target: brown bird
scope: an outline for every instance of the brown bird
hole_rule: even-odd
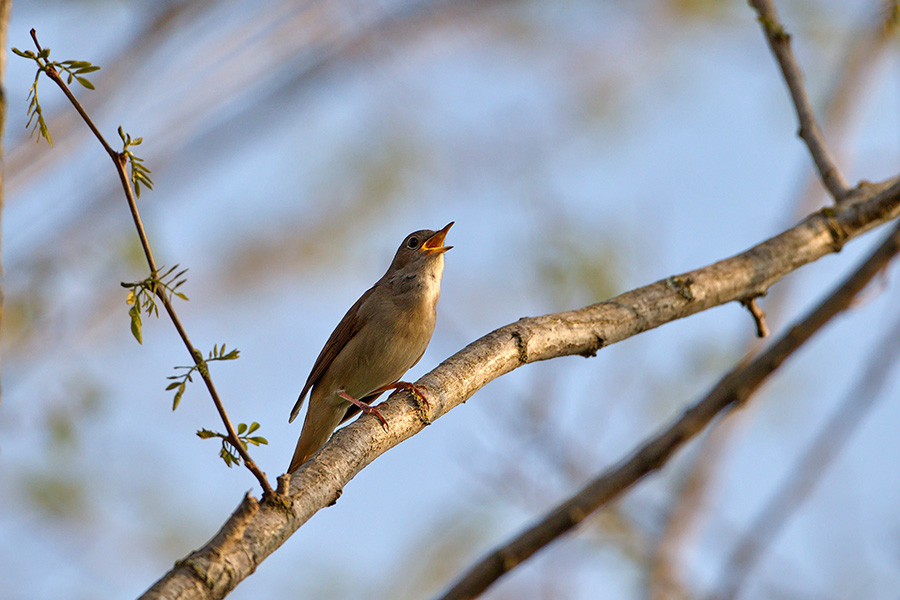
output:
[[[439,231],[419,230],[408,235],[398,249],[387,272],[357,300],[340,321],[317,358],[290,416],[289,423],[296,418],[307,394],[311,393],[309,406],[288,473],[296,470],[323,446],[335,429],[358,412],[373,413],[386,427],[386,421],[371,403],[387,389],[412,389],[417,395],[422,396],[411,384],[399,381],[401,376],[421,359],[433,333],[444,265],[444,253],[452,247],[442,245],[452,222]]]

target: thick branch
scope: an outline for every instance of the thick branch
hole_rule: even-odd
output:
[[[608,301],[576,310],[533,318],[525,318],[490,333],[467,346],[416,382],[427,390],[430,406],[424,416],[410,394],[398,394],[378,407],[391,426],[385,431],[374,417],[365,416],[337,432],[320,452],[292,477],[292,496],[283,503],[263,503],[244,529],[242,540],[222,549],[215,539],[191,555],[191,567],[179,564],[152,587],[143,598],[221,598],[258,567],[262,561],[319,510],[337,500],[344,486],[362,469],[387,450],[422,430],[426,425],[462,403],[490,381],[528,363],[568,355],[593,356],[600,348],[663,324],[716,306],[760,294],[781,278],[800,267],[837,250],[846,241],[900,215],[900,178],[883,184],[861,186],[841,205],[817,212],[794,227],[732,258],[622,294]]]
[[[839,170],[817,121],[804,85],[801,71],[791,49],[790,36],[779,21],[777,13],[771,0],[749,0],[750,5],[756,10],[770,47],[777,60],[789,90],[799,120],[799,135],[805,142],[813,159],[823,184],[836,202],[843,200],[849,189],[846,181]]]

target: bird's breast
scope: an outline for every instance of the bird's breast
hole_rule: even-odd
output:
[[[396,381],[419,360],[431,339],[436,319],[436,305],[440,292],[439,284],[433,285],[426,281],[407,282],[404,290],[393,290],[389,293],[375,295],[373,302],[362,307],[364,322],[363,326],[347,343],[327,370],[321,382],[325,388],[322,392],[342,390],[357,398],[364,397],[374,390]]]

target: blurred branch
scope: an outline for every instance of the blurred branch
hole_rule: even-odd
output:
[[[826,470],[845,447],[864,417],[875,405],[893,368],[900,357],[900,320],[899,318],[883,337],[865,362],[867,367],[848,391],[844,399],[813,440],[784,481],[747,530],[746,534],[729,557],[720,579],[720,593],[711,596],[717,600],[731,600],[736,597],[746,578],[786,523],[809,495]]]
[[[824,136],[818,124],[803,82],[803,77],[790,45],[790,37],[779,20],[772,0],[749,0],[750,5],[756,10],[770,47],[778,62],[787,85],[799,120],[799,135],[805,142],[816,166],[823,184],[837,203],[843,200],[848,191],[848,186],[824,140]]]
[[[744,360],[715,386],[708,395],[689,409],[671,425],[648,441],[628,457],[596,478],[570,499],[554,508],[542,519],[507,543],[485,556],[457,581],[449,591],[440,596],[440,600],[459,600],[477,597],[498,579],[560,536],[575,528],[589,515],[616,498],[649,473],[662,467],[675,451],[700,432],[716,417],[725,411],[746,401],[783,362],[835,316],[850,306],[857,294],[884,268],[900,249],[900,222],[888,237],[856,271],[806,317],[790,329],[764,352],[751,361]]]
[[[517,320],[476,340],[415,382],[428,390],[430,405],[424,412],[409,393],[400,393],[378,406],[390,426],[386,432],[375,417],[365,416],[337,431],[319,453],[292,476],[291,495],[283,504],[264,503],[243,530],[243,535],[230,537],[227,546],[214,539],[190,555],[190,564],[180,562],[147,591],[143,598],[222,598],[319,510],[335,502],[352,478],[385,451],[420,432],[424,427],[465,401],[491,381],[529,363],[570,355],[594,356],[599,349],[664,324],[730,302],[761,294],[784,276],[802,266],[840,249],[845,242],[900,215],[900,177],[877,185],[861,185],[841,204],[815,213],[793,227],[734,257],[627,292],[613,299],[576,310]],[[623,475],[607,491],[607,502],[652,470],[658,469],[687,434],[694,435],[722,409],[740,398],[720,398],[721,407],[710,402],[693,411],[667,442],[673,444],[666,454],[661,441],[651,449],[654,462],[640,464],[641,469]]]
[[[152,278],[157,281],[159,270],[155,261],[140,217],[130,179],[126,170],[128,158],[125,152],[117,152],[111,147],[54,66],[50,63],[42,70],[62,91],[110,157],[116,168],[141,244]],[[258,480],[266,496],[274,493],[265,475],[254,462],[247,451],[232,424],[218,395],[205,364],[202,353],[193,346],[171,303],[165,287],[161,285],[154,285],[153,290],[165,309],[188,351],[204,382],[228,433],[228,439],[243,460],[245,465]],[[39,54],[43,52],[36,36],[36,31],[31,29],[30,33]]]
[[[0,46],[4,51],[0,53],[0,165],[3,165],[4,151],[3,142],[7,108],[7,97],[2,84],[6,79],[6,54],[5,49],[7,45],[11,0],[0,0]],[[5,180],[2,167],[0,169],[0,226],[2,226],[2,217],[4,210],[4,198]],[[2,321],[4,294],[2,277],[0,277],[0,324]],[[2,275],[2,261],[0,261],[0,275]],[[2,234],[0,234],[0,242],[2,242]],[[0,398],[0,404],[2,404],[2,398]]]
[[[714,424],[709,435],[704,438],[680,492],[668,516],[653,559],[648,580],[648,598],[662,600],[678,584],[677,561],[684,553],[685,538],[694,529],[696,521],[701,517],[704,493],[719,463],[726,455],[727,442],[741,421],[733,414]],[[900,21],[897,17],[897,0],[890,0],[873,15],[866,18],[845,44],[841,64],[837,69],[823,103],[823,127],[837,152],[840,156],[850,117],[862,98],[867,96],[866,80],[880,61],[891,37],[897,32]],[[804,169],[799,183],[797,196],[787,223],[812,210],[819,200],[822,188],[815,174]],[[766,297],[768,320],[778,324],[795,281],[787,281]],[[747,344],[747,353],[759,347],[762,341],[753,337]]]

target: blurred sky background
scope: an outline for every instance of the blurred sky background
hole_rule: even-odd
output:
[[[197,1],[33,0],[14,3],[8,41],[25,50],[32,26],[55,59],[86,59],[104,68],[92,77],[98,91],[75,90],[111,143],[118,125],[146,141],[139,147],[156,185],[138,201],[158,264],[190,267],[179,312],[194,344],[206,351],[223,342],[242,351],[240,361],[212,365],[212,374],[234,422],[258,421],[270,444],[252,453],[272,482],[286,467],[301,426],[286,420],[315,357],[343,313],[384,271],[405,234],[453,221],[435,335],[427,353],[406,379],[414,380],[477,337],[521,317],[576,308],[743,251],[828,202],[822,193],[806,193],[812,172],[782,80],[751,10],[744,2],[704,0],[581,1]],[[147,273],[114,169],[57,89],[43,79],[38,90],[55,146],[26,139],[26,94],[34,74],[31,63],[9,54],[6,84],[3,368],[0,436],[0,599],[135,598],[186,553],[208,541],[256,481],[243,469],[223,466],[216,443],[193,435],[201,427],[221,429],[211,402],[196,382],[173,414],[165,377],[190,360],[168,321],[145,319],[143,346],[131,337],[122,281],[140,281]],[[735,302],[604,349],[590,361],[576,356],[528,366],[490,384],[464,405],[377,460],[348,485],[337,505],[321,511],[232,593],[231,598],[430,598],[468,564],[570,494],[702,395],[747,350],[755,330],[750,316]],[[794,463],[839,404],[856,393],[864,369],[883,358],[872,348],[898,326],[897,265],[855,307],[802,350],[716,438],[701,438],[620,501],[501,581],[487,598],[658,599],[653,583],[665,558],[675,575],[670,589],[698,599],[720,588],[726,559],[772,494],[795,475]],[[899,381],[896,367],[860,427],[747,579],[741,598],[895,598],[900,581]],[[783,0],[776,2],[849,181],[895,176],[900,164],[900,72],[896,33],[883,45],[876,34],[886,3],[876,0]],[[884,234],[877,231],[789,277],[761,301],[776,334],[835,285]],[[683,493],[700,464],[708,477],[692,500]],[[673,559],[659,551],[680,522]],[[676,507],[693,506],[692,518],[675,523]]]

